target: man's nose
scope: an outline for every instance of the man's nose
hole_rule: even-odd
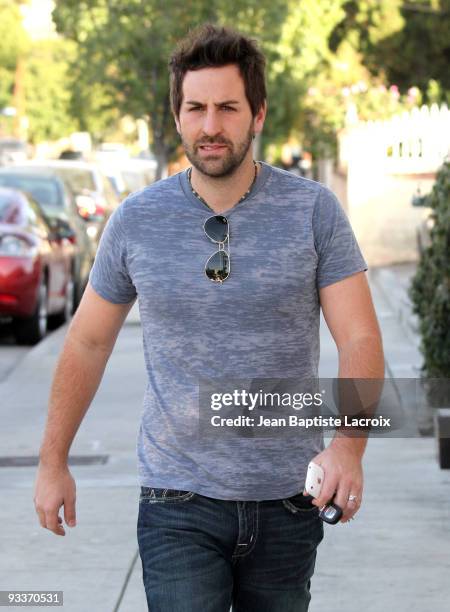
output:
[[[219,113],[215,110],[211,109],[206,112],[204,116],[203,130],[208,136],[212,136],[220,133],[221,129],[221,123]]]

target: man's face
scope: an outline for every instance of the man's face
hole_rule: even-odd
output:
[[[207,68],[187,72],[183,82],[183,98],[179,118],[175,118],[177,129],[181,137],[187,158],[197,170],[208,176],[219,177],[233,174],[247,156],[252,157],[251,145],[253,135],[261,131],[265,116],[265,106],[254,119],[245,92],[245,87],[237,65],[233,64],[221,67]]]

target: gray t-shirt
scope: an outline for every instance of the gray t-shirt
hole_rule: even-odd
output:
[[[303,489],[308,461],[324,448],[323,435],[264,438],[250,435],[198,437],[199,405],[199,382],[203,379],[313,378],[318,377],[320,304],[317,290],[367,268],[346,215],[333,193],[320,184],[263,163],[250,196],[224,213],[229,222],[231,274],[222,284],[210,281],[204,273],[205,262],[218,248],[204,233],[203,222],[214,213],[190,191],[186,170],[130,195],[112,215],[103,233],[90,278],[94,291],[112,303],[127,303],[138,297],[148,378],[137,445],[140,485],[187,490],[218,499],[253,500],[278,499],[294,495]]]

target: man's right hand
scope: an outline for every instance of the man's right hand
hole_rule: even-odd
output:
[[[75,482],[67,466],[57,467],[47,467],[40,463],[38,469],[35,485],[34,498],[35,509],[39,517],[39,521],[42,527],[48,529],[57,535],[64,536],[65,532],[59,512],[60,507],[64,505],[64,520],[68,526],[73,527],[76,525],[75,503],[76,499],[76,487]]]
[[[41,526],[52,531],[57,535],[65,535],[62,520],[58,515],[60,507],[64,505],[64,516],[66,524],[71,527],[75,525],[75,482],[67,466],[67,459],[72,442],[84,416],[98,388],[108,360],[121,327],[135,300],[125,304],[116,304],[109,302],[98,295],[88,282],[80,303],[70,323],[56,367],[49,400],[49,408],[45,431],[39,454],[40,458],[35,487],[34,502]]]

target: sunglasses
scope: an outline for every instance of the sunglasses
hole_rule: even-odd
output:
[[[224,251],[224,246],[227,241],[229,247],[229,224],[227,218],[221,215],[216,215],[208,218],[203,225],[204,232],[211,241],[219,245],[219,250],[209,257],[205,265],[205,275],[212,281],[221,283],[228,278],[230,271],[230,263],[229,252]]]

